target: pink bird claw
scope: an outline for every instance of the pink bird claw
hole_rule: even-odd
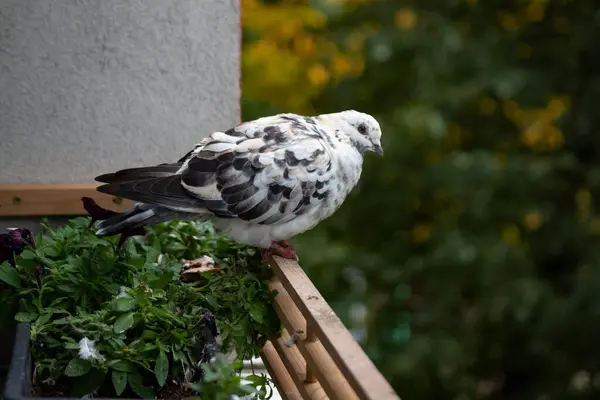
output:
[[[286,241],[273,241],[268,249],[261,249],[261,253],[263,260],[267,260],[274,255],[279,256],[283,258],[290,259],[295,261],[299,261],[299,258],[296,252],[294,247],[289,245]]]

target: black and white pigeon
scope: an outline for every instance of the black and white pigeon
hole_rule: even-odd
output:
[[[100,192],[136,201],[134,206],[122,214],[107,219],[99,223],[97,236],[107,236],[174,219],[193,219],[210,220],[218,230],[237,242],[261,248],[263,256],[275,255],[298,260],[295,250],[286,243],[288,239],[312,228],[335,212],[358,182],[361,174],[364,153],[371,151],[383,156],[380,124],[370,115],[352,110],[310,117],[288,113],[265,117],[243,123],[224,132],[214,132],[183,157],[176,162],[146,167],[126,169],[100,176],[95,179],[106,184],[97,187]]]

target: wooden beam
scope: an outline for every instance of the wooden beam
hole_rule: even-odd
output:
[[[385,400],[399,400],[398,396],[386,380],[343,324],[304,272],[298,263],[281,257],[273,256],[269,261],[275,274],[305,318],[322,344],[350,384],[360,399]]]
[[[121,212],[134,204],[132,201],[121,199],[95,191],[98,184],[0,184],[0,217],[15,216],[60,216],[83,215],[87,214],[83,208],[81,198],[85,196],[93,198],[102,207],[116,211]]]
[[[286,290],[282,285],[278,278],[274,277],[269,284],[270,289],[277,291],[274,307],[284,324],[288,332],[296,332],[297,337],[296,344],[302,355],[306,361],[306,369],[307,381],[311,382],[311,373],[313,373],[329,397],[336,400],[350,400],[359,399],[333,360],[327,353],[322,344],[318,341],[309,336],[309,328],[307,328],[305,320]]]
[[[319,382],[306,382],[306,362],[302,357],[298,349],[294,344],[290,335],[284,327],[280,337],[271,339],[271,341],[281,360],[298,388],[303,399],[310,400],[328,400],[328,397]]]
[[[277,388],[281,397],[285,400],[300,400],[302,398],[293,380],[284,365],[282,361],[271,342],[269,340],[263,347],[260,353],[268,372],[275,382]]]

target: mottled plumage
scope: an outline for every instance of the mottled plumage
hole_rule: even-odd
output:
[[[223,132],[215,132],[176,162],[149,167],[127,169],[97,177],[98,181],[106,183],[97,189],[101,192],[137,201],[135,206],[121,215],[112,217],[100,223],[97,235],[110,235],[172,219],[209,219],[223,232],[238,242],[265,248],[273,247],[272,242],[282,242],[313,227],[336,211],[360,178],[364,152],[371,151],[382,154],[380,126],[370,115],[352,111],[308,117],[292,114],[280,114],[247,122]]]

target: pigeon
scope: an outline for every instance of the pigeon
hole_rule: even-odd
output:
[[[82,197],[81,200],[84,208],[91,218],[88,227],[88,229],[92,227],[96,221],[102,221],[121,214],[111,210],[105,209],[97,204],[95,200],[89,197]],[[144,227],[139,227],[134,229],[121,232],[121,236],[116,248],[120,249],[128,238],[134,236],[145,236],[146,234]]]
[[[365,152],[373,152],[383,156],[380,125],[372,115],[352,110],[313,116],[284,113],[245,122],[227,130],[212,133],[176,162],[121,170],[96,177],[96,181],[104,183],[96,188],[99,192],[132,200],[137,202],[122,214],[111,217],[99,223],[96,235],[107,236],[171,220],[209,220],[223,234],[237,242],[259,248],[264,259],[274,255],[298,261],[295,249],[287,243],[289,239],[312,228],[335,213],[351,191],[359,182]]]

